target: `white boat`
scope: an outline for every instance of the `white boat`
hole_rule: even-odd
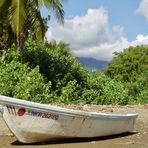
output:
[[[0,103],[3,107],[2,112],[3,117],[7,125],[12,132],[20,142],[25,143],[31,143],[45,141],[53,140],[61,138],[79,138],[83,137],[83,138],[104,136],[111,135],[119,134],[132,131],[134,127],[135,121],[138,115],[134,113],[132,114],[124,114],[126,115],[118,114],[110,114],[104,113],[88,112],[69,109],[48,105],[41,104],[28,101],[21,100],[8,97],[4,96],[0,96]]]

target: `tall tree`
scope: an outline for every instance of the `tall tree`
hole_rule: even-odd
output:
[[[130,47],[126,49],[125,48],[123,52],[116,53],[115,57],[113,59],[109,64],[105,71],[105,75],[106,74],[110,77],[120,81],[127,82],[135,82],[142,74],[142,77],[148,78],[148,46],[146,45],[140,45],[142,46]]]
[[[13,31],[11,32],[15,34],[15,37],[18,47],[19,50],[23,50],[23,47],[25,39],[29,34],[33,35],[36,38],[40,40],[43,40],[45,33],[47,29],[47,18],[42,18],[40,9],[41,7],[45,7],[49,10],[53,10],[54,13],[59,22],[63,23],[64,17],[64,12],[62,4],[60,1],[61,0],[0,0],[0,15],[2,14],[3,16],[0,20],[7,20],[7,31],[11,29]],[[5,10],[5,15],[3,10]],[[9,33],[8,36],[10,35]]]

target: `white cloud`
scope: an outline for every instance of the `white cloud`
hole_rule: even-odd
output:
[[[101,7],[101,8],[97,10],[95,9],[89,9],[86,15],[84,16],[77,16],[72,19],[66,19],[65,22],[64,26],[59,26],[59,24],[58,24],[50,30],[52,33],[52,37],[57,39],[58,40],[65,40],[70,43],[72,42],[74,45],[74,43],[81,44],[89,44],[89,45],[94,43],[97,41],[101,42],[105,40],[104,39],[108,34],[108,17],[107,13],[105,9]],[[98,38],[98,34],[99,35],[101,34],[102,38]]]
[[[102,7],[98,8],[100,9],[90,9],[88,10],[86,15],[82,16],[77,16],[72,19],[66,19],[65,22],[64,26],[59,26],[61,25],[57,24],[53,27],[50,28],[47,33],[46,36],[48,40],[55,39],[58,41],[62,40],[70,44],[71,49],[74,54],[79,57],[90,57],[101,60],[111,60],[114,52],[118,52],[130,46],[135,46],[141,44],[147,44],[148,42],[148,36],[138,35],[135,41],[129,42],[128,39],[123,36],[124,28],[121,26],[115,26],[114,25],[112,29],[110,29],[108,17],[108,12]]]
[[[148,20],[148,0],[142,0],[137,10],[135,11],[138,13],[142,15]]]
[[[137,34],[136,40],[132,41],[130,44],[131,46],[144,45],[142,44],[146,45],[147,44],[148,46],[148,35],[145,36],[140,34],[138,36]]]

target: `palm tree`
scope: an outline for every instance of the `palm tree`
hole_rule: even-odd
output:
[[[6,20],[8,21],[7,25],[8,29],[12,28],[11,29],[14,34],[15,32],[15,36],[18,47],[19,50],[23,50],[23,47],[25,39],[29,34],[40,40],[43,40],[45,33],[47,29],[47,18],[42,18],[40,10],[41,7],[45,7],[49,10],[53,10],[56,17],[59,22],[63,23],[64,17],[64,12],[62,4],[60,1],[61,0],[0,0],[0,16],[2,13],[4,18],[0,18],[0,20]],[[4,9],[6,14],[3,14],[5,12],[3,11]]]

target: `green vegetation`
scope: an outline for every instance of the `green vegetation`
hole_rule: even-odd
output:
[[[128,91],[121,82],[117,82],[103,74],[99,73],[95,71],[90,73],[83,67],[81,65],[77,59],[69,53],[69,46],[61,42],[57,44],[56,42],[46,43],[39,42],[31,39],[28,39],[25,43],[24,49],[25,48],[24,52],[19,52],[15,49],[18,47],[13,46],[11,49],[3,51],[0,57],[0,94],[27,100],[44,103],[78,103],[101,104],[128,104]]]
[[[59,22],[63,23],[64,17],[64,12],[62,4],[59,0],[9,0],[0,0],[0,48],[6,48],[11,46],[14,42],[17,43],[17,46],[19,50],[23,50],[24,44],[24,42],[27,38],[30,35],[35,38],[39,40],[43,40],[46,32],[48,28],[47,27],[47,20],[49,20],[49,14],[46,19],[41,16],[41,7],[46,7],[46,9],[50,11],[52,10],[54,13]]]
[[[13,61],[9,63],[7,63],[1,64],[0,69],[1,69],[0,78],[0,84],[1,94],[3,94],[7,96],[12,96],[18,98],[23,98],[23,99],[35,101],[40,102],[43,100],[47,103],[50,98],[51,83],[50,82],[46,83],[43,77],[39,72],[39,68],[37,67],[33,69],[31,69],[26,65],[19,62]]]
[[[128,90],[128,93],[129,103],[148,103],[148,46],[138,46],[136,47],[129,47],[129,48],[124,50],[124,52],[116,53],[115,57],[114,58],[111,62],[108,67],[105,71],[105,74],[114,79],[117,81],[121,81],[125,86]]]
[[[58,43],[54,41],[50,43],[42,41],[45,37],[45,33],[48,29],[47,24],[49,17],[45,18],[41,16],[40,8],[43,6],[49,10],[53,10],[56,17],[63,24],[64,16],[64,12],[62,4],[60,0],[6,0],[0,0],[0,94],[4,95],[37,102],[46,103],[77,103],[100,104],[120,104],[124,105],[127,104],[148,103],[148,47],[144,46],[130,47],[123,52],[119,53],[115,53],[115,56],[103,74],[96,71],[89,73],[69,51],[69,46],[62,42]]]

